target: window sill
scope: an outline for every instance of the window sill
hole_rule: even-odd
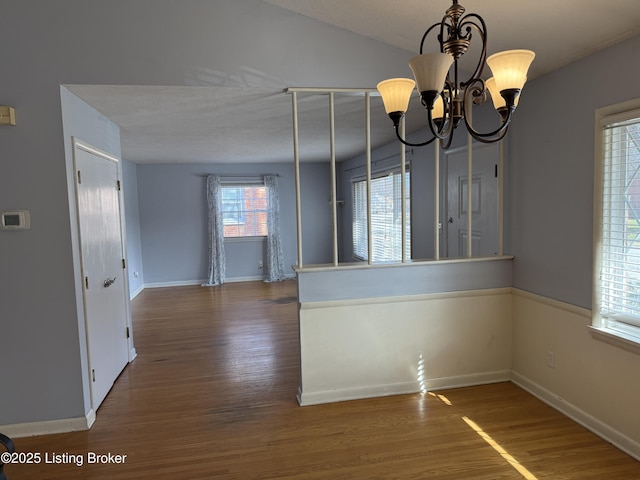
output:
[[[268,238],[265,236],[252,236],[250,237],[225,237],[224,240],[225,243],[228,242],[234,243],[239,242],[262,242],[266,240]]]
[[[588,325],[590,331],[593,338],[626,350],[636,354],[640,354],[640,338],[636,337],[613,330],[605,328]]]

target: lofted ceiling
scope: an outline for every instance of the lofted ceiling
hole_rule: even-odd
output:
[[[488,28],[488,54],[516,48],[531,49],[538,53],[529,75],[534,78],[640,33],[640,0],[458,0],[466,9],[466,13],[476,13],[482,16]],[[451,4],[451,0],[320,0],[263,0],[269,3],[405,50],[418,53],[420,40],[427,28],[441,19],[445,11]]]
[[[280,90],[224,87],[171,87],[68,85],[70,90],[120,126],[123,158],[138,163],[205,163],[211,161],[211,152],[216,151],[216,162],[285,162],[292,158],[291,97]],[[537,55],[530,71],[530,80],[627,38],[640,34],[640,0],[462,0],[468,11],[481,14],[488,27],[488,53],[515,48],[533,49]],[[451,0],[262,0],[270,4],[417,54],[419,41],[427,27],[440,20]],[[318,133],[328,128],[325,97],[317,95],[302,95],[300,105],[302,161],[319,161],[328,159],[328,133]],[[362,153],[362,124],[351,119],[361,118],[361,99],[354,97],[337,97],[336,115],[340,118],[338,145],[338,161]],[[373,135],[378,145],[393,141],[393,131],[378,99],[372,103]],[[417,125],[408,122],[408,131],[416,130]]]

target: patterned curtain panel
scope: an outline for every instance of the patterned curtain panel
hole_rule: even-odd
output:
[[[224,244],[224,229],[222,209],[221,180],[219,176],[209,175],[207,179],[208,228],[209,238],[209,259],[208,280],[202,286],[210,286],[221,285],[225,282],[226,274],[226,262]]]
[[[267,259],[268,269],[266,282],[279,281],[285,279],[284,262],[280,231],[279,196],[277,184],[277,176],[273,175],[265,175],[264,180],[268,195],[267,226],[268,231],[267,238]]]

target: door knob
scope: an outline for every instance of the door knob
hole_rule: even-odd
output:
[[[116,280],[116,277],[115,277],[111,279],[109,279],[109,278],[104,281],[104,287],[107,288],[111,286]]]

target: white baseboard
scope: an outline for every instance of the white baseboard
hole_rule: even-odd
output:
[[[54,434],[88,430],[92,427],[97,417],[93,409],[84,417],[37,422],[26,423],[0,426],[0,432],[12,438],[16,438]]]
[[[136,290],[130,294],[130,300],[132,300],[134,299],[144,290],[145,286],[146,285],[142,284]]]
[[[416,393],[423,391],[431,391],[503,382],[510,380],[510,370],[500,371],[425,380],[421,382],[415,381],[373,386],[356,387],[329,391],[304,393],[299,387],[297,396],[298,402],[301,406],[306,406],[319,404],[386,396]]]
[[[251,282],[252,281],[265,281],[266,277],[264,276],[247,276],[245,277],[233,277],[225,279],[225,283]],[[295,274],[291,274],[289,275],[285,275],[285,279],[293,279],[297,278]]]
[[[423,384],[427,391],[435,391],[447,389],[467,387],[471,386],[484,385],[493,383],[508,382],[511,378],[511,370],[501,370],[499,371],[487,372],[451,377],[424,380]]]
[[[568,417],[631,456],[640,462],[640,444],[572,404],[567,402],[562,398],[557,395],[516,372],[511,372],[511,381]]]
[[[161,288],[170,287],[183,286],[200,285],[206,281],[204,280],[190,280],[186,281],[177,281],[161,282],[145,283],[142,289],[151,288]]]
[[[178,281],[163,282],[145,283],[143,288],[159,288],[172,287],[185,286],[200,285],[204,284],[208,280],[202,279],[198,280]],[[226,278],[225,283],[247,282],[250,281],[260,281],[264,280],[264,276],[253,276],[249,277],[240,277]]]
[[[328,391],[305,393],[299,390],[297,395],[298,401],[301,406],[305,406],[369,398],[420,392],[420,387],[418,383],[414,381],[412,382],[400,383],[385,385],[357,387]]]
[[[163,282],[145,283],[140,291],[144,290],[146,288],[160,288],[182,286],[201,285],[206,283],[207,279],[202,279],[198,280],[176,281]],[[225,283],[251,282],[252,281],[264,281],[265,277],[261,275],[259,276],[232,277],[225,279]],[[286,275],[286,279],[296,279],[296,274]],[[134,295],[137,295],[141,292],[138,292]]]
[[[260,276],[256,276],[236,277],[226,278],[224,283],[237,283],[241,282],[260,281],[264,281],[265,277],[261,275]]]

